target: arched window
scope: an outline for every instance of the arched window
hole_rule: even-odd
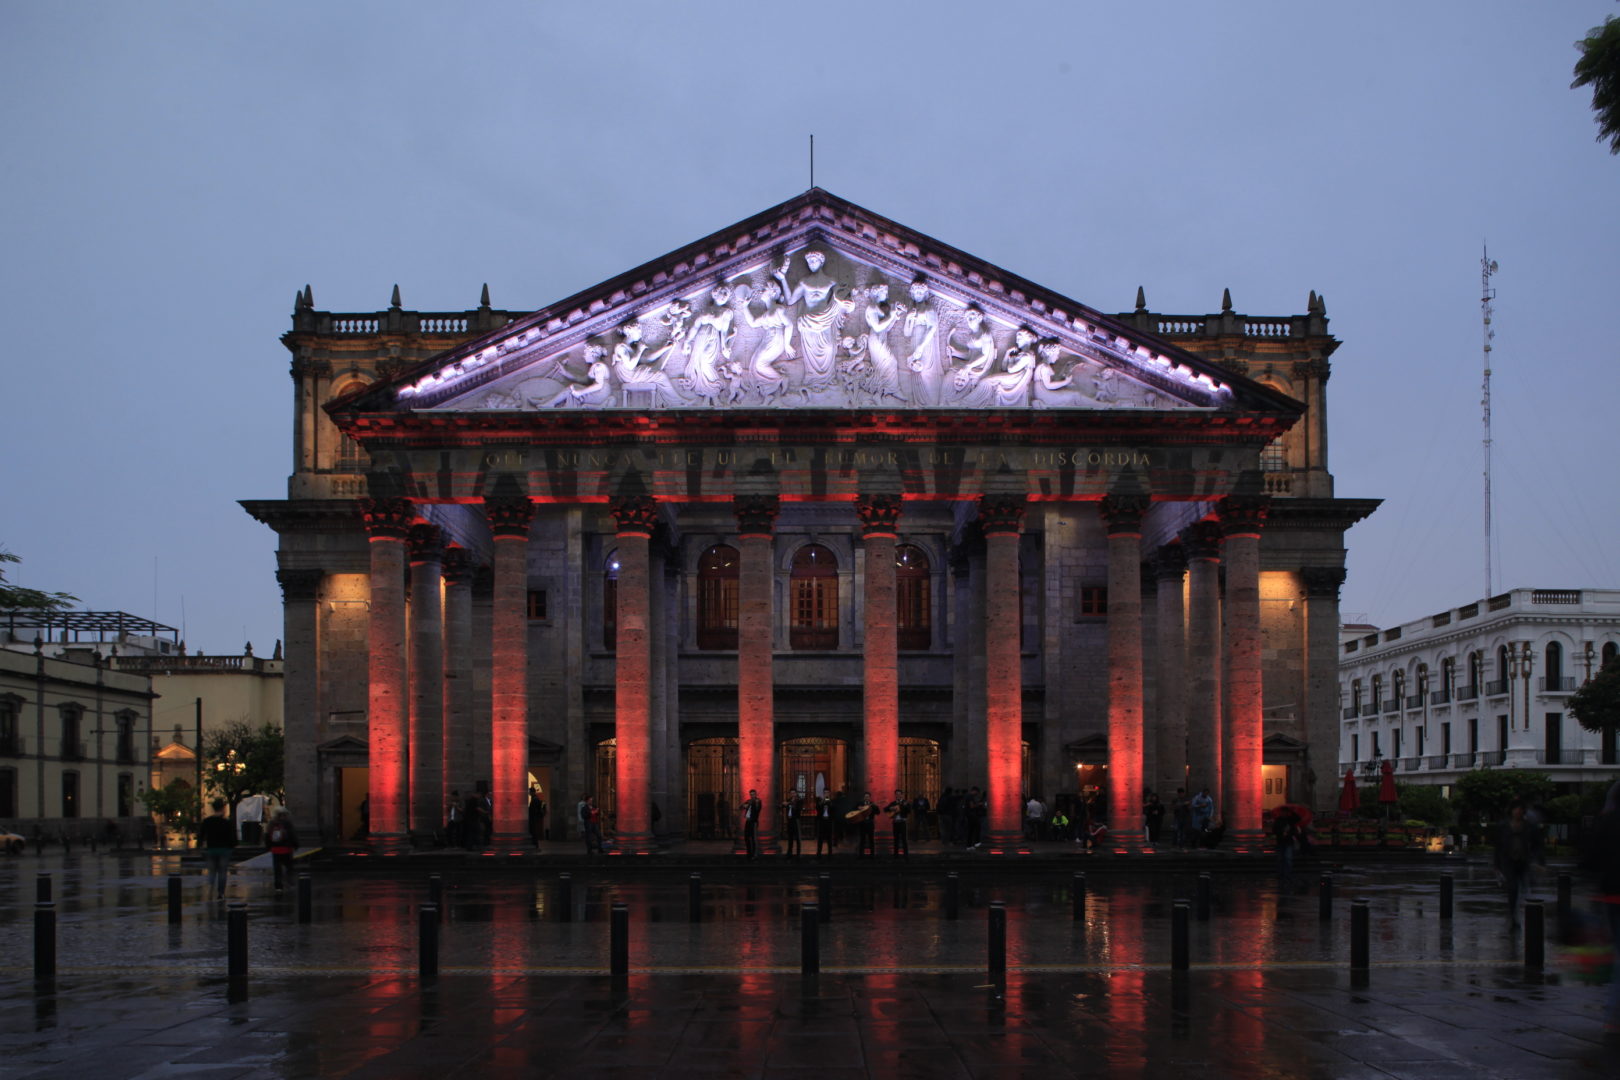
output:
[[[616,649],[617,612],[617,580],[620,564],[616,549],[607,556],[604,569],[602,620],[604,631],[604,648],[611,651]]]
[[[728,545],[714,545],[704,552],[698,565],[698,609],[697,644],[699,649],[734,650],[738,648],[738,618],[739,552]]]
[[[1360,679],[1356,679],[1352,681],[1351,690],[1351,703],[1352,715],[1360,715],[1362,700],[1362,683]]]
[[[836,558],[830,550],[818,544],[808,544],[795,554],[791,569],[790,647],[795,650],[830,650],[838,647],[838,582]]]
[[[1375,712],[1381,708],[1382,702],[1382,693],[1383,687],[1382,680],[1382,676],[1378,674],[1374,674],[1371,678],[1371,703]]]
[[[1445,657],[1441,663],[1441,670],[1442,692],[1448,701],[1455,688],[1455,670],[1454,657]]]
[[[1405,682],[1405,675],[1403,671],[1398,670],[1392,673],[1392,708],[1398,709],[1404,706],[1404,699],[1406,687]]]
[[[931,648],[931,583],[930,564],[925,552],[913,545],[900,545],[895,550],[898,648],[904,650],[925,650]]]
[[[1620,644],[1610,641],[1603,644],[1601,652],[1601,665],[1605,666],[1615,660],[1620,653]]]
[[[339,432],[335,458],[332,466],[339,471],[363,471],[368,463],[368,454],[360,444],[349,435]],[[333,395],[334,399],[342,397],[365,388],[367,384],[361,381],[349,381]]]
[[[1511,658],[1512,654],[1508,646],[1502,645],[1497,649],[1496,666],[1497,680],[1487,690],[1487,694],[1499,694],[1507,692]]]
[[[1270,442],[1262,449],[1260,457],[1260,465],[1262,472],[1272,473],[1283,472],[1287,470],[1286,450],[1283,436],[1279,436]]]
[[[1477,651],[1470,654],[1468,660],[1468,678],[1469,696],[1476,699],[1480,692],[1480,684],[1483,676],[1482,665],[1482,655]]]
[[[1417,686],[1416,684],[1417,695],[1420,699],[1430,692],[1429,679],[1429,669],[1427,664],[1419,664],[1417,671]]]
[[[1562,650],[1560,644],[1556,641],[1548,643],[1545,650],[1543,689],[1547,691],[1557,691],[1563,688]]]

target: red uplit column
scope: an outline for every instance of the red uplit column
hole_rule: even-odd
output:
[[[1142,818],[1144,757],[1141,571],[1141,523],[1150,501],[1143,495],[1109,495],[1102,500],[1101,511],[1107,529],[1109,562],[1108,569],[1107,644],[1109,679],[1108,718],[1109,771],[1109,826],[1112,840],[1131,847],[1140,846],[1144,838]]]
[[[491,639],[491,795],[493,803],[493,839],[497,845],[514,847],[521,843],[527,832],[528,701],[528,644],[527,639],[528,539],[535,506],[526,498],[485,499],[485,511],[493,537]]]
[[[983,496],[980,500],[979,522],[986,541],[985,641],[989,841],[996,846],[1017,845],[1021,840],[1022,749],[1021,605],[1019,539],[1025,499],[1014,496]]]
[[[1184,589],[1188,558],[1182,544],[1172,543],[1159,549],[1153,565],[1157,586],[1156,611],[1157,708],[1155,722],[1156,776],[1151,779],[1162,801],[1168,806],[1173,800],[1175,791],[1186,784],[1187,746],[1187,667]]]
[[[740,550],[738,590],[738,696],[739,788],[742,798],[750,788],[758,790],[762,805],[758,838],[767,851],[771,848],[775,834],[777,771],[774,756],[774,705],[773,532],[779,505],[775,495],[745,495],[734,498]]]
[[[410,695],[409,769],[411,778],[410,827],[413,832],[433,833],[441,827],[445,807],[443,761],[443,615],[441,587],[444,544],[441,531],[434,525],[418,522],[409,533],[410,579],[411,583],[409,673]]]
[[[368,710],[369,824],[371,840],[384,845],[403,843],[406,832],[408,786],[407,755],[406,606],[404,592],[407,538],[416,513],[408,499],[362,499],[362,510],[368,534],[370,554],[370,579],[368,633]]]
[[[1188,691],[1187,696],[1187,729],[1188,793],[1190,799],[1207,787],[1218,808],[1222,803],[1221,673],[1222,655],[1220,584],[1220,528],[1213,522],[1198,522],[1183,531],[1182,540],[1187,553],[1189,572],[1187,638]]]
[[[897,522],[901,512],[901,498],[897,495],[865,495],[857,499],[856,508],[860,517],[865,554],[864,577],[864,743],[866,767],[866,788],[882,806],[900,786],[896,569]]]
[[[650,808],[652,759],[651,730],[651,626],[649,541],[657,521],[657,503],[649,496],[638,496],[614,501],[611,508],[617,524],[617,552],[620,565],[617,579],[615,695],[616,781],[615,798],[618,848],[625,853],[651,850]]]
[[[460,790],[463,800],[473,787],[473,771],[471,765],[472,719],[471,582],[474,569],[466,549],[451,544],[445,551],[441,567],[444,580],[443,707],[443,788],[447,791]]]
[[[1261,661],[1262,643],[1259,590],[1259,547],[1261,528],[1270,505],[1266,497],[1226,497],[1219,506],[1226,570],[1225,639],[1226,659],[1226,744],[1223,750],[1226,788],[1223,805],[1228,827],[1239,837],[1257,838],[1262,834],[1263,768],[1263,685]]]

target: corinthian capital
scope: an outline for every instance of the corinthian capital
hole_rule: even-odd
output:
[[[902,507],[901,496],[894,494],[863,494],[856,499],[856,510],[862,525],[862,537],[883,536],[895,536]]]
[[[984,495],[979,500],[979,522],[981,530],[986,536],[1000,534],[1019,534],[1025,511],[1025,500],[1022,496]]]
[[[493,536],[497,538],[527,538],[534,511],[534,504],[527,498],[498,497],[484,499],[485,513]]]
[[[740,536],[772,536],[774,529],[774,522],[779,512],[779,499],[774,495],[755,495],[734,496],[733,507]]]
[[[406,541],[411,527],[416,521],[415,507],[409,500],[401,498],[364,498],[359,500],[362,514],[368,534],[373,539],[382,539]]]
[[[613,500],[610,510],[616,522],[619,535],[641,535],[650,537],[658,522],[657,502],[650,496],[644,495],[636,495]]]

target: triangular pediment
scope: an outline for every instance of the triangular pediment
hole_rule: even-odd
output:
[[[338,405],[357,412],[549,412],[791,408],[838,409],[1276,410],[1292,403],[1203,359],[818,189],[423,363]]]

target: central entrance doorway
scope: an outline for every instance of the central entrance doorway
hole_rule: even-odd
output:
[[[847,784],[848,745],[844,740],[821,737],[789,739],[781,743],[779,759],[782,764],[778,787],[783,800],[811,796],[822,797],[845,789]]]
[[[734,833],[733,816],[739,801],[739,760],[738,741],[734,736],[693,740],[688,744],[686,754],[687,776],[687,817],[689,837],[698,840],[731,839]]]

